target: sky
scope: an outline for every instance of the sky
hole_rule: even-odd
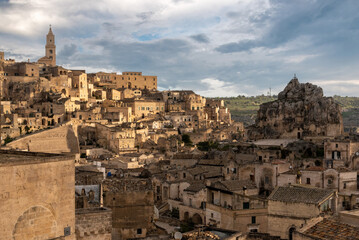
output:
[[[4,51],[7,58],[14,58],[18,61],[35,61],[45,54],[44,45],[50,23],[54,32],[57,51],[57,64],[70,69],[84,69],[89,73],[101,71],[113,72],[132,71],[141,71],[145,75],[158,75],[158,90],[177,89],[190,89],[206,97],[223,97],[267,94],[270,88],[273,95],[279,93],[291,79],[295,72],[300,82],[311,82],[322,87],[326,95],[359,96],[359,0],[353,0],[175,0],[24,0],[0,0],[0,51]]]

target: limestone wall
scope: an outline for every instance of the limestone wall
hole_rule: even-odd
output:
[[[152,189],[147,191],[127,191],[126,193],[122,192],[106,192],[104,198],[104,206],[111,208],[113,213],[112,218],[112,237],[116,239],[141,238],[146,236],[148,230],[151,226],[154,213],[154,202],[153,193]]]
[[[112,222],[112,211],[107,208],[94,208],[89,209],[76,209],[76,239],[79,240],[85,239],[88,240],[111,240]]]
[[[16,156],[6,155],[0,152],[0,213],[0,240],[19,239],[49,239],[64,236],[64,229],[69,226],[71,234],[63,239],[75,239],[75,223],[74,164],[74,157],[41,157],[24,155]]]
[[[14,141],[6,145],[12,149],[38,152],[57,153],[79,153],[79,147],[78,140],[73,130],[72,126],[63,126],[29,135]]]

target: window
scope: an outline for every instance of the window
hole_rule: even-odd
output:
[[[249,202],[243,202],[243,209],[249,209],[250,205]]]
[[[338,144],[336,144],[336,148],[338,148]]]
[[[142,229],[140,228],[138,229],[137,230],[137,235],[141,235],[142,233]]]
[[[192,208],[192,200],[193,199],[189,198],[189,204]]]
[[[252,224],[255,224],[256,222],[256,216],[252,216],[251,221]]]
[[[186,178],[186,173],[183,173],[183,178]]]
[[[212,214],[211,212],[211,218],[215,217],[214,216],[213,212]]]
[[[250,180],[253,181],[255,180],[254,175],[252,173],[250,176]]]
[[[311,184],[311,182],[310,178],[306,178],[306,184]]]
[[[343,188],[344,189],[346,189],[346,183],[344,183]]]

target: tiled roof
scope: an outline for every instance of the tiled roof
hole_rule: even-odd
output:
[[[193,183],[183,191],[187,191],[194,192],[199,192],[201,190],[206,188],[206,185],[202,182],[195,182]]]
[[[328,189],[312,188],[301,186],[283,186],[281,187],[277,187],[268,198],[268,200],[276,201],[289,202],[304,203],[315,204],[319,203],[329,197],[333,192],[333,190]]]
[[[206,165],[219,166],[223,166],[224,164],[224,160],[220,159],[201,159],[200,161],[199,159],[198,165]]]
[[[359,228],[346,224],[337,221],[333,219],[323,219],[323,221],[321,221],[315,225],[304,232],[304,234],[310,237],[312,237],[316,239],[331,240],[359,240]]]
[[[243,190],[243,187],[245,187],[248,189],[255,189],[256,187],[255,183],[249,180],[228,180],[226,181],[222,181],[214,183],[211,187],[222,190],[234,192],[235,191]]]
[[[320,166],[311,166],[305,169],[302,170],[304,171],[324,171],[324,168]]]

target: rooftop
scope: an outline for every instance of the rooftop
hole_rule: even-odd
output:
[[[268,198],[268,200],[277,201],[297,203],[317,204],[327,199],[328,198],[333,194],[333,190],[327,189],[314,188],[310,188],[302,186],[296,186],[298,185],[294,186],[287,186],[277,187]]]
[[[210,187],[210,188],[214,188],[220,190],[232,192],[237,191],[243,190],[244,188],[249,189],[255,189],[256,187],[255,183],[249,180],[229,180],[225,181],[222,181],[213,183]]]
[[[359,228],[346,224],[337,221],[333,219],[323,219],[323,221],[321,221],[315,225],[304,232],[303,234],[307,236],[312,237],[316,239],[321,239],[325,240],[329,239],[342,240],[359,240]]]

